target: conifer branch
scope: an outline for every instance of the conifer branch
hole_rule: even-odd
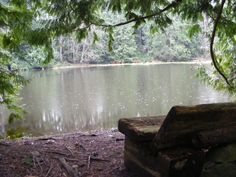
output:
[[[158,16],[172,8],[173,8],[179,5],[182,1],[183,0],[178,0],[174,1],[168,5],[164,8],[155,13],[148,15],[135,18],[128,20],[129,21],[122,22],[115,24],[110,25],[108,24],[94,24],[93,22],[93,25],[104,27],[117,27],[125,25],[133,22],[142,21],[146,19],[149,19],[153,17]]]

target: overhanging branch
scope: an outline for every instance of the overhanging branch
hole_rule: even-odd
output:
[[[226,0],[222,0],[220,8],[217,14],[213,28],[212,34],[210,42],[210,52],[213,64],[218,73],[222,76],[226,83],[231,87],[231,85],[223,71],[221,69],[215,55],[214,50],[214,42],[216,34],[217,28],[217,26],[220,20],[222,13],[224,5]]]
[[[124,22],[122,22],[115,24],[110,24],[112,25],[106,24],[97,24],[91,23],[94,25],[104,27],[116,27],[125,25],[133,22],[140,21],[151,18],[157,16],[158,16],[172,8],[173,8],[179,5],[182,1],[183,0],[175,0],[164,8],[155,13],[148,15],[135,18],[129,20]]]

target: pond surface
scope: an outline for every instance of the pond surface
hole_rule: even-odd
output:
[[[230,101],[230,97],[226,94],[220,93],[204,85],[195,77],[196,65],[184,64],[163,64],[161,65],[135,65],[127,66],[78,68],[30,72],[26,73],[26,77],[31,78],[31,82],[22,91],[22,100],[28,113],[24,121],[17,124],[26,128],[28,133],[35,136],[40,135],[80,131],[104,130],[117,127],[117,122],[119,118],[126,117],[149,116],[162,115],[166,114],[173,105],[191,105],[203,103],[225,102]]]

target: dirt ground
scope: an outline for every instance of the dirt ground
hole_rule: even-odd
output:
[[[87,135],[80,133],[68,134],[61,136],[44,137],[24,139],[22,140],[10,140],[0,141],[0,177],[76,177],[127,177],[133,177],[138,175],[131,174],[124,166],[123,159],[124,137],[123,135],[116,131],[105,132]]]

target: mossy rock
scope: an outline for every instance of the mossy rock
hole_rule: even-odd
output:
[[[210,166],[208,169],[205,165],[202,171],[202,173],[200,177],[235,177],[236,175],[236,164],[234,163],[224,163],[220,164],[214,164],[210,165]]]
[[[202,172],[201,177],[235,177],[236,175],[236,144],[231,144],[227,145],[221,146],[214,148],[213,148],[210,150],[209,151],[206,158],[206,163],[204,164]]]
[[[236,143],[234,144],[232,144],[221,146],[211,149],[207,155],[207,160],[210,161],[218,163],[222,163],[236,161]]]

